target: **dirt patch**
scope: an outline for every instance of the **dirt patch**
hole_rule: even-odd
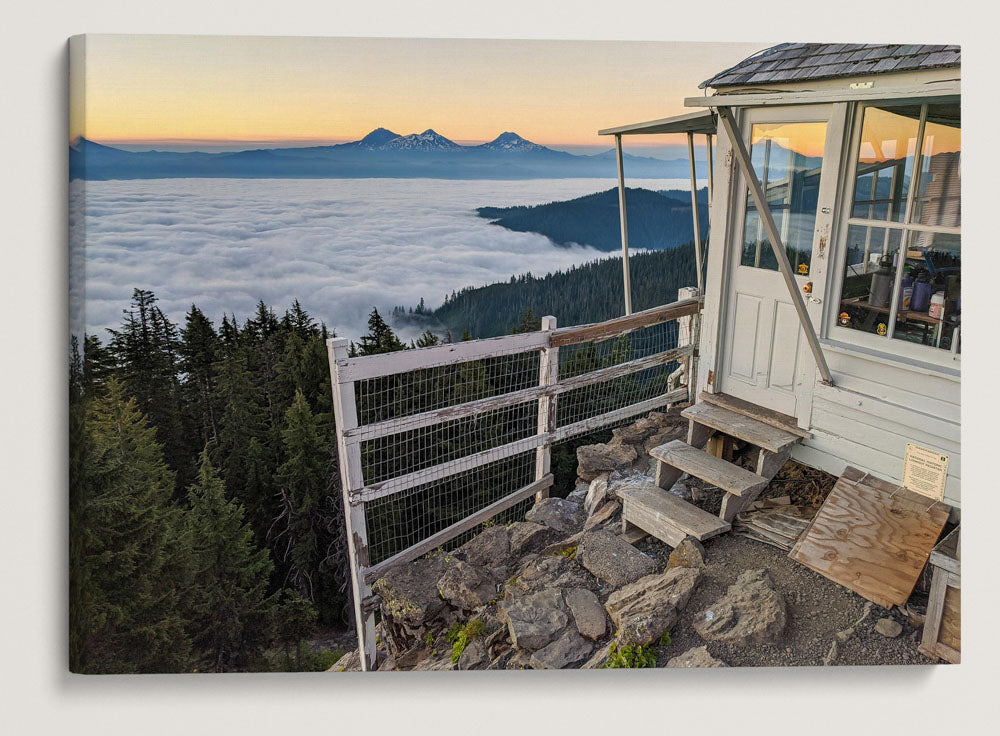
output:
[[[705,541],[707,567],[702,580],[673,630],[671,644],[658,649],[658,661],[662,664],[691,648],[706,644],[691,627],[695,615],[718,600],[743,571],[756,568],[767,568],[777,589],[786,599],[788,623],[784,632],[774,644],[739,646],[707,643],[710,654],[732,666],[822,666],[838,632],[852,627],[865,610],[866,600],[790,559],[780,549],[730,534]],[[838,642],[833,665],[930,664],[934,662],[917,651],[921,631],[912,627],[898,611],[892,612],[873,604],[870,613],[846,642]],[[903,632],[897,639],[889,639],[875,632],[875,623],[884,616],[893,618],[903,625]],[[647,538],[637,545],[642,551],[661,559],[669,554],[670,548],[656,540]]]

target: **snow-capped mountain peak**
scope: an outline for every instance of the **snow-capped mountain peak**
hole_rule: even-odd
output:
[[[431,129],[427,129],[423,133],[400,136],[389,141],[380,147],[384,150],[433,150],[437,151],[462,149],[462,147]]]
[[[481,148],[488,150],[514,152],[545,150],[545,147],[527,140],[513,132],[503,132],[492,141],[482,144]]]

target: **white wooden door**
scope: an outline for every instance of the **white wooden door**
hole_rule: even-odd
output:
[[[715,382],[718,390],[789,415],[801,417],[803,396],[810,395],[815,376],[813,359],[763,225],[741,175],[737,180],[727,257],[729,270],[721,381]],[[826,262],[846,108],[842,105],[808,105],[748,110],[743,116],[742,133],[750,151],[752,163],[785,246],[799,288],[803,293],[814,329],[819,329],[826,277]]]

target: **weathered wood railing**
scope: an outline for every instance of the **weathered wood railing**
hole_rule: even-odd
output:
[[[600,323],[557,329],[555,317],[544,317],[540,331],[362,357],[349,357],[349,340],[338,338],[328,340],[339,459],[355,610],[363,670],[375,665],[374,604],[370,585],[392,567],[418,558],[531,497],[544,498],[552,484],[551,453],[553,443],[691,398],[695,381],[678,385],[678,377],[696,372],[697,327],[700,302],[695,289],[684,289],[678,302]],[[512,491],[497,483],[498,499],[486,494],[488,503],[415,541],[405,535],[406,548],[385,553],[386,543],[378,546],[384,558],[372,560],[368,507],[411,492],[419,505],[422,492],[466,475],[476,483],[475,472],[502,461],[533,457],[533,469],[520,476],[503,468],[503,478],[523,478]],[[473,373],[490,360],[495,371],[522,374],[519,380],[500,381],[489,396],[437,406],[446,399],[428,393],[411,402],[408,392],[440,380],[440,371]],[[654,352],[631,359],[633,344],[608,356],[565,378],[560,377],[560,349],[578,350],[586,343],[597,346],[676,320],[679,328],[646,341]],[[601,399],[624,405],[560,424],[559,397],[586,389],[612,388]],[[505,412],[517,414],[507,427],[488,436],[498,442],[466,453],[453,449],[464,442],[454,434],[481,418],[487,426]],[[393,413],[377,402],[399,401],[400,393],[406,408],[387,418],[362,423],[362,418]],[[614,387],[628,379],[650,396],[614,395]],[[412,469],[392,456],[393,450],[418,466]],[[663,381],[661,373],[674,363],[681,365]],[[373,458],[381,441],[381,468]],[[371,399],[364,394],[364,386],[371,386]],[[577,396],[576,408],[588,398]],[[483,381],[465,380],[482,388]],[[459,484],[457,492],[472,495]],[[628,360],[613,362],[622,353]],[[421,411],[421,402],[432,406]]]

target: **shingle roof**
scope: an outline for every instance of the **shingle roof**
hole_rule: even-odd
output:
[[[701,84],[699,88],[783,82],[795,80],[841,77],[896,71],[907,71],[960,65],[961,52],[959,45],[883,44],[826,44],[784,43],[764,50],[715,75]]]

